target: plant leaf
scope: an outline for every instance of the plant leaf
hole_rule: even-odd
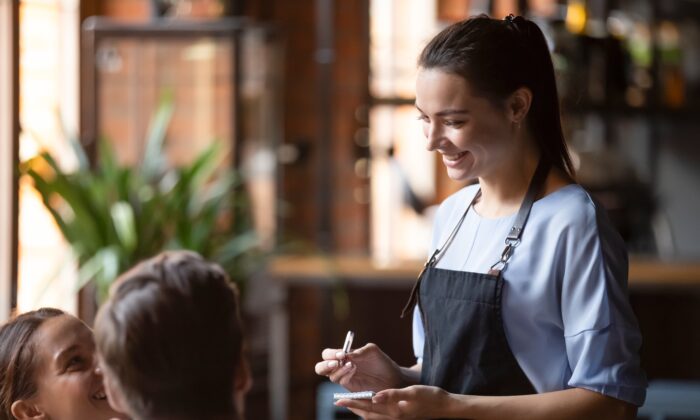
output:
[[[111,210],[112,222],[118,237],[125,249],[128,254],[133,251],[136,245],[136,235],[134,217],[133,211],[129,203],[121,201],[112,205]]]
[[[156,178],[164,166],[163,147],[168,126],[174,112],[174,103],[172,99],[172,92],[166,91],[163,95],[159,103],[155,116],[151,119],[147,133],[146,142],[146,147],[141,166],[141,170],[143,177],[147,180],[151,180]]]

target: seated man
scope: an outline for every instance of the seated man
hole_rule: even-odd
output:
[[[242,336],[237,290],[220,267],[191,252],[178,251],[163,253],[136,266],[121,276],[114,285],[109,299],[101,308],[97,316],[95,331],[98,353],[105,378],[105,388],[111,404],[136,420],[143,419],[242,419],[244,394],[250,389],[250,374],[242,354]]]

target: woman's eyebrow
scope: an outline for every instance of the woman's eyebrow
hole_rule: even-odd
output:
[[[79,348],[79,344],[75,344],[73,345],[60,351],[55,358],[55,361],[59,364],[61,364],[66,359],[70,356]]]
[[[446,109],[436,113],[437,116],[444,116],[458,114],[467,114],[468,112],[467,110],[459,109]]]
[[[445,116],[459,114],[468,114],[469,112],[468,110],[464,109],[459,109],[447,108],[449,109],[441,110],[434,115],[443,117]],[[418,111],[424,114],[425,114],[416,103],[414,105]]]

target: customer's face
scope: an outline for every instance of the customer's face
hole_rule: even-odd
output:
[[[97,367],[95,355],[95,346],[91,330],[81,320],[69,315],[62,315],[46,320],[32,337],[36,351],[37,394],[29,401],[46,419],[69,420],[98,420],[120,418],[124,418],[109,406],[102,383],[102,375]]]

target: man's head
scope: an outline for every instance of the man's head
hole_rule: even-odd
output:
[[[106,387],[111,403],[136,418],[213,418],[241,411],[243,407],[236,407],[237,400],[249,387],[249,373],[242,357],[242,334],[237,290],[220,267],[191,252],[177,251],[163,253],[137,265],[118,279],[108,300],[98,312],[95,331],[98,352],[104,371]]]

